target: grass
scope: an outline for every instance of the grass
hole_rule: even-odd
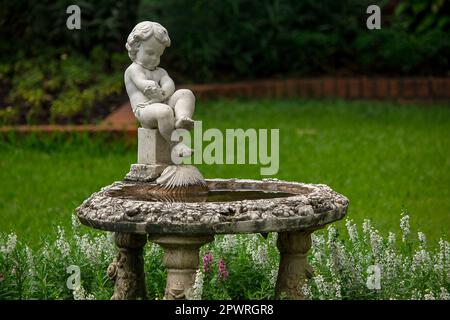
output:
[[[358,224],[369,217],[382,232],[397,231],[401,210],[406,209],[411,217],[413,231],[419,229],[431,240],[437,240],[450,227],[450,108],[443,106],[398,105],[390,103],[331,101],[277,100],[217,101],[197,104],[196,119],[203,119],[203,128],[280,128],[280,170],[276,177],[282,179],[327,184],[350,199],[349,216]],[[50,233],[58,223],[69,227],[71,213],[87,197],[101,187],[122,178],[136,158],[136,145],[119,142],[111,142],[99,137],[57,135],[56,137],[33,136],[26,138],[3,139],[0,144],[0,232],[15,231],[21,239],[25,238],[35,243],[40,237]],[[206,177],[261,178],[258,165],[201,165],[200,169]]]

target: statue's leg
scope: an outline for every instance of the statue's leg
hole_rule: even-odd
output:
[[[145,299],[146,296],[145,289],[144,262],[143,257],[143,248],[147,241],[146,235],[140,235],[116,232],[114,235],[114,240],[119,250],[118,254],[108,268],[108,276],[115,281],[114,293],[111,299],[114,300],[122,300]]]
[[[179,89],[171,96],[168,102],[169,105],[174,108],[175,116],[175,127],[178,128],[191,129],[193,125],[192,116],[194,112],[195,108],[195,97],[190,89]]]
[[[297,299],[303,299],[304,297],[301,291],[301,287],[305,284],[307,278],[312,277],[312,269],[307,260],[307,253],[311,246],[311,232],[306,231],[304,232],[298,231],[300,232],[282,232],[278,234],[277,246],[280,252],[280,261],[277,281],[276,286],[276,298]]]
[[[138,119],[143,127],[149,129],[153,129],[156,121],[160,133],[167,142],[171,143],[171,135],[174,129],[174,111],[169,105],[161,103],[153,103],[140,110],[139,117]]]

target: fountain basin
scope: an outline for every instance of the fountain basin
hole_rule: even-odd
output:
[[[210,192],[196,195],[163,195],[154,193],[155,184],[148,182],[123,181],[114,183],[91,195],[77,210],[77,215],[82,223],[94,228],[116,232],[140,234],[205,235],[241,233],[304,231],[318,229],[345,216],[349,200],[323,184],[307,184],[271,179],[258,180],[236,179],[206,179]]]

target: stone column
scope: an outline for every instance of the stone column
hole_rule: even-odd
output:
[[[312,268],[307,261],[307,253],[311,246],[311,231],[301,231],[297,232],[282,232],[278,234],[277,246],[280,252],[280,261],[276,287],[276,298],[297,299],[304,299],[301,289],[307,278],[311,278],[312,274]]]
[[[172,164],[170,147],[168,143],[166,142],[157,129],[152,129],[138,128],[138,152],[137,163],[131,165],[129,173],[125,176],[125,180],[147,182],[153,181],[160,176],[163,171],[168,165]]]
[[[119,250],[117,256],[109,266],[107,272],[109,277],[115,281],[114,293],[110,300],[123,300],[146,299],[145,286],[144,264],[143,255],[143,248],[147,241],[146,235],[141,235],[125,233],[120,233],[116,232],[114,235],[114,240]]]
[[[162,246],[164,250],[164,255],[163,262],[167,270],[167,280],[164,299],[170,300],[189,299],[192,297],[192,291],[195,279],[196,272],[199,266],[199,250],[202,245],[212,241],[215,237],[211,236],[187,236],[165,235],[149,235],[149,240]]]

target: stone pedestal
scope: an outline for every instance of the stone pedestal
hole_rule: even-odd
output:
[[[199,248],[204,244],[213,241],[214,236],[187,236],[165,235],[150,235],[149,240],[162,246],[164,250],[164,255],[163,262],[167,270],[167,281],[164,299],[170,300],[187,299],[191,299],[196,272],[199,267]]]
[[[145,290],[145,282],[143,252],[143,248],[147,241],[146,235],[141,235],[125,233],[116,233],[114,235],[114,240],[119,250],[118,254],[108,268],[107,272],[109,277],[115,281],[114,293],[111,300],[124,300],[145,299],[146,295]]]
[[[276,298],[295,299],[305,299],[300,289],[305,283],[307,278],[311,278],[312,274],[312,268],[307,261],[307,253],[311,246],[311,232],[302,232],[280,232],[278,235],[277,246],[280,253],[280,261],[278,275],[276,285]]]
[[[170,147],[168,143],[164,139],[159,132],[158,129],[147,129],[140,127],[142,128],[138,128],[138,163],[141,164],[153,165],[154,164],[171,164]]]
[[[132,164],[129,173],[126,175],[125,180],[132,181],[149,182],[153,181],[160,176],[163,171],[168,165],[172,164],[171,157],[170,146],[164,139],[159,132],[158,129],[152,129],[138,128],[138,155],[137,164]]]

